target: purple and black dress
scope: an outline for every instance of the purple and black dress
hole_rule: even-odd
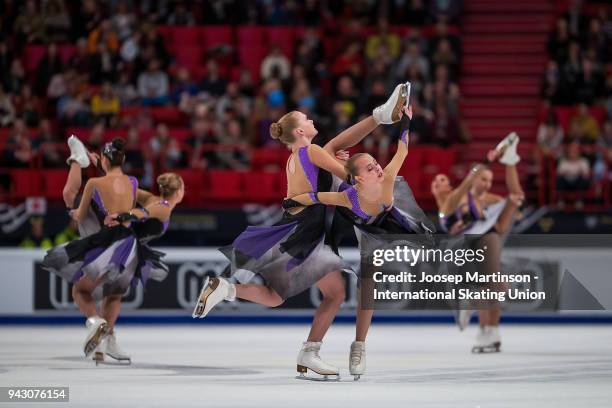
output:
[[[108,212],[98,191],[94,189],[91,205],[92,212],[98,220],[99,230],[79,239],[53,248],[48,251],[42,263],[43,268],[52,272],[72,283],[77,282],[81,277],[86,276],[95,282],[101,276],[105,277],[95,297],[124,294],[132,286],[136,286],[140,280],[145,285],[147,278],[166,276],[168,268],[161,260],[163,253],[151,249],[141,242],[137,233],[131,226],[118,225],[111,227],[103,226],[103,221]],[[138,185],[136,178],[130,177],[133,189],[134,203],[136,200],[136,192]]]
[[[467,197],[467,204],[460,205],[454,212],[447,215],[442,215],[439,220],[441,228],[444,232],[448,233],[455,222],[462,220],[464,225],[463,230],[459,232],[460,234],[471,235],[478,235],[485,234],[492,231],[506,204],[507,200],[505,199],[486,207],[481,213],[478,208],[472,194],[468,190]],[[467,207],[467,211],[463,210]]]
[[[345,269],[344,261],[325,243],[326,215],[326,205],[316,204],[304,208],[295,215],[285,211],[281,220],[273,226],[250,226],[234,240],[231,245],[219,249],[229,259],[230,264],[224,275],[228,277],[234,277],[237,281],[246,283],[258,276],[281,297],[285,299],[298,294],[310,287],[330,272]],[[308,156],[308,147],[303,147],[298,150],[297,155],[313,191],[328,191],[331,186],[330,174],[314,165]]]

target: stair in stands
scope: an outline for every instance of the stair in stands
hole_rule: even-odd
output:
[[[459,151],[459,161],[467,162],[482,159],[481,155],[512,130],[518,132],[522,140],[520,152],[525,162],[529,163],[529,154],[535,140],[540,99],[540,83],[547,59],[546,45],[548,34],[554,25],[554,4],[547,0],[515,0],[508,2],[493,0],[466,0],[462,20],[462,36],[463,46],[461,90],[461,111],[472,138],[472,143]],[[495,169],[495,191],[504,184],[503,173]],[[521,170],[521,176],[525,177],[525,172]]]

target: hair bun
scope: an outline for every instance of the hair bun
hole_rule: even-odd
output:
[[[274,139],[279,139],[282,135],[282,127],[279,122],[275,122],[270,125],[270,136]]]
[[[122,138],[117,137],[112,140],[112,146],[119,151],[123,151],[126,145],[126,141]]]

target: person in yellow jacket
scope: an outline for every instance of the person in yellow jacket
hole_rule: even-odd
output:
[[[48,249],[53,246],[53,241],[49,238],[44,236],[44,222],[42,217],[33,217],[30,221],[31,227],[30,231],[24,240],[20,243],[19,247],[24,248],[37,248]]]

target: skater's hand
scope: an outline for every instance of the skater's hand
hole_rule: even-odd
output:
[[[503,153],[503,150],[497,150],[496,149],[488,151],[487,156],[487,160],[491,163],[495,162]]]
[[[70,218],[75,219],[73,220],[78,221],[76,217],[76,211],[77,210],[73,209],[69,211],[69,214]]]
[[[519,207],[523,204],[524,200],[524,195],[522,194],[511,194],[510,193],[509,198],[512,204],[518,207]]]
[[[97,153],[93,153],[88,151],[87,153],[90,160],[93,165],[97,167],[98,163],[98,162],[100,159],[99,155]]]
[[[336,160],[337,159],[341,161],[348,161],[350,156],[348,151],[346,150],[340,150],[335,153]]]
[[[465,225],[462,220],[458,220],[452,225],[450,230],[449,233],[451,235],[456,235],[460,232],[465,228]]]
[[[402,118],[405,113],[411,121],[413,116],[412,106],[410,105],[406,106],[404,106],[400,113],[400,118]]]
[[[119,223],[116,219],[118,217],[118,213],[114,213],[106,216],[104,220],[104,225],[110,227],[116,226],[120,224]]]

